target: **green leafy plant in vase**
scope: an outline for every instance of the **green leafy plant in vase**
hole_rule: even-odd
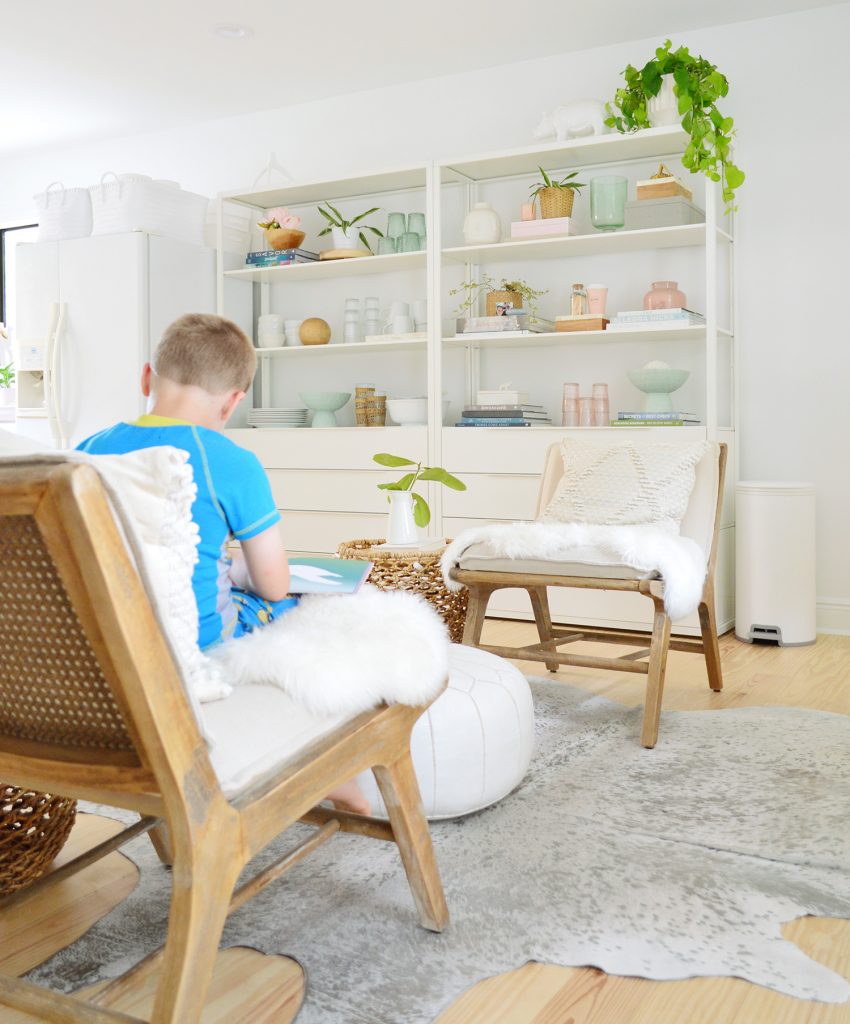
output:
[[[0,389],[11,389],[15,381],[15,372],[12,365],[14,364],[10,363],[4,366],[0,366]]]
[[[585,185],[585,183],[575,182],[578,172],[572,172],[560,179],[550,177],[542,167],[537,167],[543,180],[532,184],[530,195],[532,202],[539,201],[542,218],[546,219],[571,216],[575,197]]]
[[[361,213],[350,220],[345,219],[341,213],[326,200],[323,206],[317,208],[319,213],[328,222],[325,228],[318,233],[320,237],[329,234],[333,235],[334,247],[339,249],[350,248],[356,248],[358,238],[367,251],[372,252],[371,246],[365,232],[369,232],[378,237],[383,237],[383,233],[378,228],[362,223],[365,218],[378,211],[380,207],[374,207]]]
[[[465,491],[467,485],[441,467],[429,467],[410,459],[386,453],[378,453],[373,456],[373,461],[382,466],[392,468],[415,467],[412,471],[406,473],[398,481],[378,485],[379,489],[387,491],[390,504],[389,526],[387,540],[389,544],[414,545],[419,540],[416,527],[426,528],[431,518],[430,508],[426,500],[412,488],[420,481],[434,481],[457,491]]]
[[[449,291],[451,297],[462,296],[454,312],[457,317],[465,317],[474,316],[482,295],[486,295],[486,305],[487,315],[497,315],[496,304],[511,302],[515,309],[521,308],[532,315],[536,313],[536,303],[548,290],[536,290],[523,280],[502,278],[498,281],[483,272],[478,279],[463,282],[456,288]]]
[[[736,191],[745,181],[745,173],[731,161],[731,144],[735,132],[733,118],[724,116],[718,109],[715,102],[728,94],[728,80],[711,62],[701,56],[692,55],[687,47],[681,46],[674,50],[669,39],[655,51],[655,56],[639,70],[630,64],[624,69],[625,86],[616,90],[613,107],[608,103],[609,115],[605,123],[623,133],[678,121],[691,138],[682,157],[682,164],[693,173],[704,173],[711,181],[722,183],[722,193],[728,211],[733,209]]]

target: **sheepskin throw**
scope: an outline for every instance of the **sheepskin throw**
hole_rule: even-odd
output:
[[[568,436],[561,443],[564,472],[552,499],[538,519],[543,522],[603,524],[607,525],[662,524],[677,530],[686,510],[695,480],[695,465],[711,450],[712,442],[702,441],[686,444],[661,443],[636,445],[631,441],[604,446]]]
[[[426,704],[436,696],[447,677],[449,644],[446,626],[433,607],[420,596],[401,591],[382,592],[368,585],[354,596],[305,596],[297,607],[270,625],[210,650],[210,656],[230,685],[265,684],[277,686],[316,715],[358,713],[382,703]]]
[[[487,556],[510,558],[584,563],[588,565],[622,565],[648,573],[656,570],[663,579],[665,610],[675,622],[696,611],[701,599],[706,572],[705,554],[696,542],[658,525],[613,526],[543,522],[519,522],[472,528],[461,532],[447,549],[440,563],[448,589],[458,590],[463,586],[450,578],[451,571],[460,565],[465,552],[474,545],[483,545]]]

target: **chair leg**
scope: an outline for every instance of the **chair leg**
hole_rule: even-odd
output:
[[[548,600],[547,587],[526,587],[530,598],[539,636],[541,642],[552,639],[553,633],[551,617]],[[544,663],[550,672],[557,672],[560,664],[556,661]]]
[[[671,627],[671,620],[664,610],[662,600],[653,596],[655,610],[649,660],[647,685],[641,736],[641,744],[648,749],[654,747],[657,741]]]
[[[713,587],[707,585],[703,594],[703,600],[698,609],[707,674],[710,688],[714,691],[721,691],[723,687],[722,672],[716,621]]]
[[[409,751],[406,751],[393,765],[373,767],[373,771],[387,810],[422,926],[432,931],[441,932],[448,923],[448,912],[428,826],[422,805],[418,784]]]
[[[492,589],[485,587],[474,586],[469,588],[469,603],[465,623],[462,644],[475,647],[479,644],[485,619],[486,611]]]
[[[242,865],[238,858],[236,832],[220,822],[206,822],[201,833],[182,843],[172,837],[174,860],[168,933],[152,1016],[150,1024],[197,1024],[202,1012],[233,890]]]
[[[150,830],[149,835],[152,844],[162,864],[170,867],[173,863],[173,857],[168,829],[164,822]]]

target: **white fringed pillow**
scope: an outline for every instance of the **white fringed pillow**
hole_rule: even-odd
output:
[[[580,523],[611,525],[657,524],[678,531],[694,486],[696,465],[710,449],[710,442],[704,441],[683,444],[661,443],[637,445],[631,441],[602,445],[574,438],[565,438],[561,446],[564,474],[551,501],[539,518],[539,522]]]

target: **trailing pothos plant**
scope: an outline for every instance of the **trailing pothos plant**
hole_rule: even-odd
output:
[[[658,95],[665,75],[672,74],[683,129],[690,134],[690,141],[682,157],[682,164],[693,173],[703,172],[710,180],[722,183],[722,194],[728,210],[733,208],[736,190],[744,183],[745,175],[730,159],[732,138],[735,133],[733,119],[722,115],[715,102],[728,94],[728,80],[704,57],[692,55],[687,47],[681,46],[674,50],[669,39],[655,51],[655,56],[639,70],[630,64],[624,69],[625,86],[617,89],[614,101],[615,110],[608,104],[608,116],[605,123],[623,133],[650,127],[647,109],[648,100]]]
[[[433,481],[458,491],[465,491],[467,487],[464,483],[441,467],[426,467],[416,461],[385,453],[378,453],[373,456],[373,461],[385,467],[395,468],[415,466],[415,470],[407,473],[396,482],[379,484],[379,489],[396,492],[400,491],[412,493],[414,520],[418,527],[426,527],[430,521],[431,515],[430,509],[424,498],[412,489],[418,481]]]

